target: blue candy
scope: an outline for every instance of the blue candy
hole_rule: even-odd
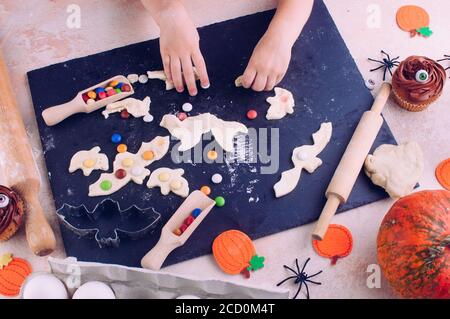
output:
[[[111,141],[116,144],[120,143],[122,140],[122,136],[120,134],[116,133],[111,136]]]
[[[101,92],[106,92],[106,90],[104,88],[100,87],[96,89],[95,90],[95,91],[97,95]]]
[[[195,219],[196,218],[201,214],[202,210],[199,208],[197,208],[193,210],[192,215]]]
[[[116,86],[115,88],[117,88],[122,89],[122,88],[124,84],[123,82],[119,82]]]

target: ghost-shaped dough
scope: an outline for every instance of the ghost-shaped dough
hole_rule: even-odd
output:
[[[267,120],[276,120],[284,118],[288,114],[292,114],[294,111],[295,102],[293,96],[291,92],[287,90],[282,88],[277,87],[273,90],[275,90],[275,96],[267,98],[267,101],[270,105],[266,115]]]
[[[101,153],[100,154],[101,148],[97,146],[88,151],[85,150],[75,153],[71,159],[69,167],[69,172],[72,173],[79,169],[83,171],[84,176],[88,176],[95,170],[101,170],[105,171],[109,169],[109,164],[107,156]]]
[[[150,106],[151,100],[148,96],[141,101],[141,100],[133,98],[129,98],[113,103],[107,105],[105,109],[102,113],[106,120],[109,116],[109,114],[120,112],[126,109],[132,116],[136,118],[143,117],[146,122],[151,118],[150,111]]]
[[[189,188],[188,183],[186,179],[182,177],[184,170],[182,169],[158,168],[151,174],[147,184],[148,188],[160,187],[162,195],[167,195],[171,192],[182,197],[187,197],[189,194]]]
[[[411,142],[399,145],[389,145],[387,144],[379,146],[372,155],[368,155],[365,162],[365,171],[367,175],[371,179],[374,184],[384,188],[389,195],[393,198],[400,198],[411,193],[418,182],[422,174],[424,165],[423,154],[419,145],[415,142]]]
[[[234,139],[237,134],[242,133],[247,134],[248,130],[246,126],[238,122],[228,121],[224,121],[209,113],[206,113],[196,116],[189,117],[182,121],[174,115],[169,114],[164,116],[159,126],[166,128],[170,132],[172,136],[181,141],[181,144],[178,150],[182,152],[186,151],[192,148],[200,142],[203,134],[211,131],[217,142],[226,152],[231,152],[234,148]]]

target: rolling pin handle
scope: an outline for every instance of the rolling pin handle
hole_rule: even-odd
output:
[[[342,200],[337,194],[330,193],[327,200],[319,219],[312,234],[313,239],[319,240],[323,240],[327,231],[328,227],[339,206],[342,202]]]
[[[392,87],[390,83],[384,82],[381,87],[380,91],[375,99],[374,103],[371,109],[372,112],[379,114],[381,114],[382,111],[388,99],[391,92]]]

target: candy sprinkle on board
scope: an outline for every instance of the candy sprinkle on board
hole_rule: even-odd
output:
[[[445,189],[450,190],[450,158],[449,158],[440,163],[436,169],[436,170],[435,174],[438,181]]]
[[[330,225],[324,238],[322,241],[317,240],[313,240],[313,248],[320,256],[331,259],[331,264],[335,265],[338,259],[348,256],[351,253],[353,245],[353,241],[351,233],[347,228],[341,225],[334,224]]]

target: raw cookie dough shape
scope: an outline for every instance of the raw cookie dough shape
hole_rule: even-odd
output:
[[[313,173],[318,167],[322,165],[322,160],[317,157],[328,144],[332,135],[332,123],[328,122],[326,123],[322,123],[320,129],[312,135],[314,143],[313,145],[305,145],[294,149],[292,157],[292,161],[294,164],[294,168],[283,172],[280,181],[274,185],[275,194],[277,198],[284,196],[293,191],[299,182],[302,170],[304,169],[310,173]]]
[[[267,101],[270,105],[266,115],[266,120],[276,120],[284,118],[288,114],[294,113],[294,109],[295,103],[293,96],[291,92],[285,89],[276,86],[275,91],[275,96],[267,98]]]
[[[160,187],[162,195],[167,195],[171,192],[175,193],[175,194],[185,198],[189,195],[189,186],[187,180],[183,178],[184,170],[180,169],[160,168],[153,171],[147,183],[148,188]]]
[[[159,126],[166,128],[171,134],[174,137],[181,141],[181,144],[178,150],[182,152],[186,151],[192,148],[200,142],[202,135],[211,131],[219,145],[227,152],[233,151],[234,147],[234,138],[237,134],[242,133],[247,134],[248,130],[246,126],[238,122],[228,121],[224,121],[209,113],[206,113],[196,116],[189,117],[182,121],[174,115],[169,114],[164,116]]]
[[[107,171],[109,168],[109,164],[107,156],[101,153],[100,154],[101,148],[97,146],[88,151],[85,150],[75,153],[71,159],[69,167],[69,172],[72,173],[79,169],[83,171],[84,176],[88,176],[95,170],[100,170]]]
[[[129,98],[107,105],[105,109],[102,113],[106,120],[110,114],[120,112],[126,109],[132,116],[136,118],[143,117],[146,123],[150,117],[150,106],[151,100],[148,96],[141,101],[141,100],[133,98]]]
[[[372,155],[367,156],[364,167],[367,175],[374,184],[384,188],[391,198],[399,198],[407,195],[411,193],[418,182],[422,174],[424,166],[423,154],[419,145],[415,142],[411,142],[399,145],[393,145],[385,144],[378,147]]]
[[[174,89],[175,87],[173,83],[168,81],[167,76],[166,76],[164,71],[162,70],[159,70],[155,71],[148,71],[147,73],[148,79],[157,79],[165,82],[167,92],[168,91]],[[197,71],[195,67],[193,68],[195,79],[195,81],[198,81],[200,79]],[[183,80],[184,82],[184,77]]]
[[[150,142],[142,144],[138,152],[134,154],[127,152],[117,154],[113,164],[113,172],[101,174],[100,178],[93,184],[89,186],[89,197],[110,195],[123,187],[131,181],[137,184],[141,185],[146,177],[150,175],[150,170],[146,169],[147,166],[160,159],[168,152],[170,141],[169,136],[162,137],[158,136]],[[125,174],[124,178],[118,178],[116,174],[118,170],[123,170]]]

